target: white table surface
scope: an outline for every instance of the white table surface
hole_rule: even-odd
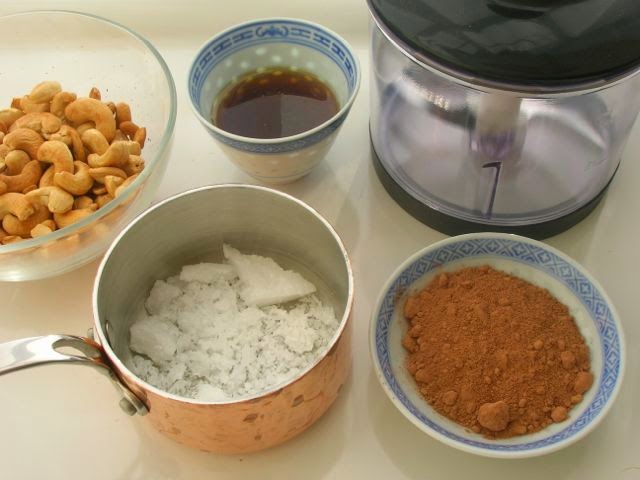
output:
[[[364,72],[360,93],[349,117],[325,162],[305,179],[281,189],[315,206],[337,229],[351,254],[356,281],[356,301],[354,313],[354,367],[346,388],[329,412],[305,433],[286,444],[261,453],[239,456],[217,456],[179,446],[154,431],[143,418],[130,418],[121,413],[113,387],[101,375],[86,367],[53,365],[0,377],[0,478],[5,479],[230,479],[439,479],[467,477],[477,479],[640,479],[640,414],[633,409],[640,399],[638,381],[640,330],[638,318],[639,220],[640,128],[637,124],[625,152],[622,166],[604,201],[583,223],[547,241],[582,263],[604,286],[617,307],[625,329],[628,351],[625,382],[616,404],[602,424],[585,439],[560,452],[538,458],[512,461],[488,459],[466,454],[435,441],[410,424],[390,403],[374,376],[368,348],[368,327],[373,304],[383,283],[398,264],[415,251],[445,237],[410,217],[388,196],[375,175],[370,159],[368,133],[368,72],[367,11],[364,0],[331,0],[322,2],[271,0],[196,1],[192,0],[64,1],[1,1],[0,13],[47,8],[73,9],[103,15],[127,25],[146,36],[164,56],[173,73],[178,89],[178,117],[169,166],[156,196],[156,201],[191,187],[226,182],[256,183],[229,163],[191,113],[186,99],[186,70],[200,43],[222,28],[253,18],[281,15],[311,19],[334,29],[354,45]],[[85,334],[92,321],[90,299],[97,261],[76,271],[54,279],[23,283],[0,283],[0,341],[51,333]]]

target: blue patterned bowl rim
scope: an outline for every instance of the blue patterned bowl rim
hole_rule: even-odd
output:
[[[357,56],[348,42],[338,34],[324,26],[307,20],[287,17],[271,17],[248,21],[230,27],[214,35],[204,42],[198,50],[191,63],[187,75],[187,92],[189,99],[189,103],[195,115],[206,128],[219,139],[232,146],[247,150],[255,150],[249,144],[271,145],[286,144],[290,145],[283,151],[292,151],[319,140],[338,128],[349,111],[358,93],[361,81],[361,67]],[[191,94],[190,84],[195,70],[196,65],[203,53],[213,44],[233,32],[242,29],[256,26],[273,24],[275,23],[284,23],[303,26],[318,30],[333,38],[348,55],[355,74],[355,82],[345,103],[335,115],[323,123],[314,128],[292,136],[269,139],[246,137],[230,133],[217,127],[201,114]],[[313,141],[309,141],[308,137],[313,137]],[[323,134],[326,129],[330,130]]]
[[[511,458],[531,457],[553,452],[572,444],[592,431],[610,409],[618,393],[622,383],[625,356],[624,335],[619,318],[611,301],[599,283],[579,264],[563,253],[541,242],[516,235],[497,233],[473,233],[449,238],[436,243],[417,252],[402,263],[390,277],[383,287],[373,312],[370,327],[370,350],[376,374],[384,390],[396,407],[416,426],[434,438],[446,444],[467,452],[490,457]],[[585,411],[569,425],[557,433],[526,443],[510,444],[485,440],[474,434],[462,436],[448,430],[421,413],[407,396],[393,374],[388,351],[388,333],[395,307],[395,300],[399,294],[424,275],[442,265],[458,260],[477,256],[492,256],[520,262],[544,272],[570,289],[581,301],[596,327],[602,351],[603,369],[596,394]]]

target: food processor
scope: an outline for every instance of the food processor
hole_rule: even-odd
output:
[[[625,144],[640,107],[640,1],[621,0],[368,0],[371,17],[371,110],[370,129],[374,165],[384,187],[403,208],[428,225],[449,235],[486,230],[514,232],[540,239],[563,231],[586,217],[600,201],[616,173]]]

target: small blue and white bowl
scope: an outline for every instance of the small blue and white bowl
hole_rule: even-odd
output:
[[[385,391],[394,404],[414,425],[441,442],[467,452],[490,457],[519,458],[543,455],[568,446],[592,431],[610,409],[620,389],[623,374],[625,351],[623,334],[617,314],[610,300],[599,284],[574,260],[546,244],[516,235],[489,233],[477,233],[449,238],[415,253],[394,272],[383,288],[374,311],[370,331],[370,345],[375,371]],[[434,411],[421,396],[412,377],[405,369],[406,352],[400,343],[409,323],[403,318],[402,307],[407,296],[421,289],[439,272],[486,264],[517,276],[546,289],[569,308],[590,350],[594,382],[581,403],[570,410],[568,419],[561,423],[553,424],[538,432],[508,439],[490,440],[464,428]]]
[[[304,20],[284,18],[272,18],[247,22],[223,31],[210,39],[201,47],[191,65],[188,75],[188,92],[191,105],[198,119],[221,147],[228,157],[241,169],[250,175],[266,183],[288,183],[306,175],[325,155],[331,146],[356,97],[360,82],[360,70],[357,58],[345,40],[327,28]],[[262,139],[240,136],[225,131],[210,122],[212,107],[222,90],[244,74],[257,69],[282,65],[309,71],[330,87],[336,95],[340,109],[333,117],[315,128],[296,135],[273,139]]]

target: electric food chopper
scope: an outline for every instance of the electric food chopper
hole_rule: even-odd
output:
[[[376,170],[387,191],[411,214],[431,226],[450,235],[481,230],[508,231],[539,238],[556,234],[577,223],[595,208],[615,174],[626,141],[640,106],[640,1],[623,0],[367,0],[373,21],[371,30],[372,80],[370,131]]]

